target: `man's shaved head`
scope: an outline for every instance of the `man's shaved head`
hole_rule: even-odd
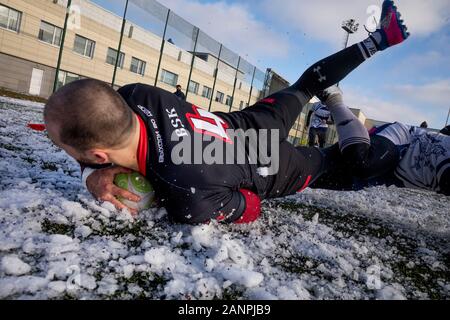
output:
[[[52,128],[53,138],[82,152],[94,148],[112,148],[120,146],[128,138],[132,131],[134,121],[133,113],[121,96],[107,84],[98,80],[88,79],[73,82],[63,87],[50,97],[44,109],[44,118],[47,126]]]

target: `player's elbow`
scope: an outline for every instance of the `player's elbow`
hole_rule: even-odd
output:
[[[370,164],[368,157],[370,148],[370,145],[362,143],[357,143],[359,144],[354,144],[347,147],[342,151],[343,158],[347,165],[352,168],[354,175],[361,178],[363,177],[369,168]]]
[[[261,201],[258,195],[248,190],[243,189],[239,191],[241,192],[245,199],[245,209],[242,214],[241,217],[234,221],[235,224],[248,224],[256,221],[260,217],[261,213]]]

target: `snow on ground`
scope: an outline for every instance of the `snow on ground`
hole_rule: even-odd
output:
[[[230,226],[214,224],[201,226],[169,225],[165,209],[144,211],[135,222],[125,213],[117,213],[110,205],[97,203],[81,186],[78,165],[63,152],[51,144],[44,133],[32,131],[25,126],[30,122],[42,123],[42,105],[0,98],[0,298],[27,299],[214,299],[450,299],[449,249],[450,229],[450,199],[428,192],[380,187],[358,192],[336,192],[320,190],[307,190],[300,195],[265,202],[262,220],[247,226]]]

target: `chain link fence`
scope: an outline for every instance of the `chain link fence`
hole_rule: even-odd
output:
[[[115,88],[137,82],[154,85],[173,92],[179,84],[188,101],[211,111],[231,112],[241,110],[263,98],[265,90],[266,72],[261,70],[207,34],[155,0],[12,0],[0,5],[0,88],[31,95],[46,98],[63,85],[82,78],[95,78],[109,83]],[[301,142],[304,129],[299,118],[293,138]]]

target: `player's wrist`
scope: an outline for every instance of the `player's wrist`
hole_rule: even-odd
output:
[[[89,168],[88,167],[83,170],[81,178],[82,178],[82,184],[88,191],[87,180],[97,169]]]

